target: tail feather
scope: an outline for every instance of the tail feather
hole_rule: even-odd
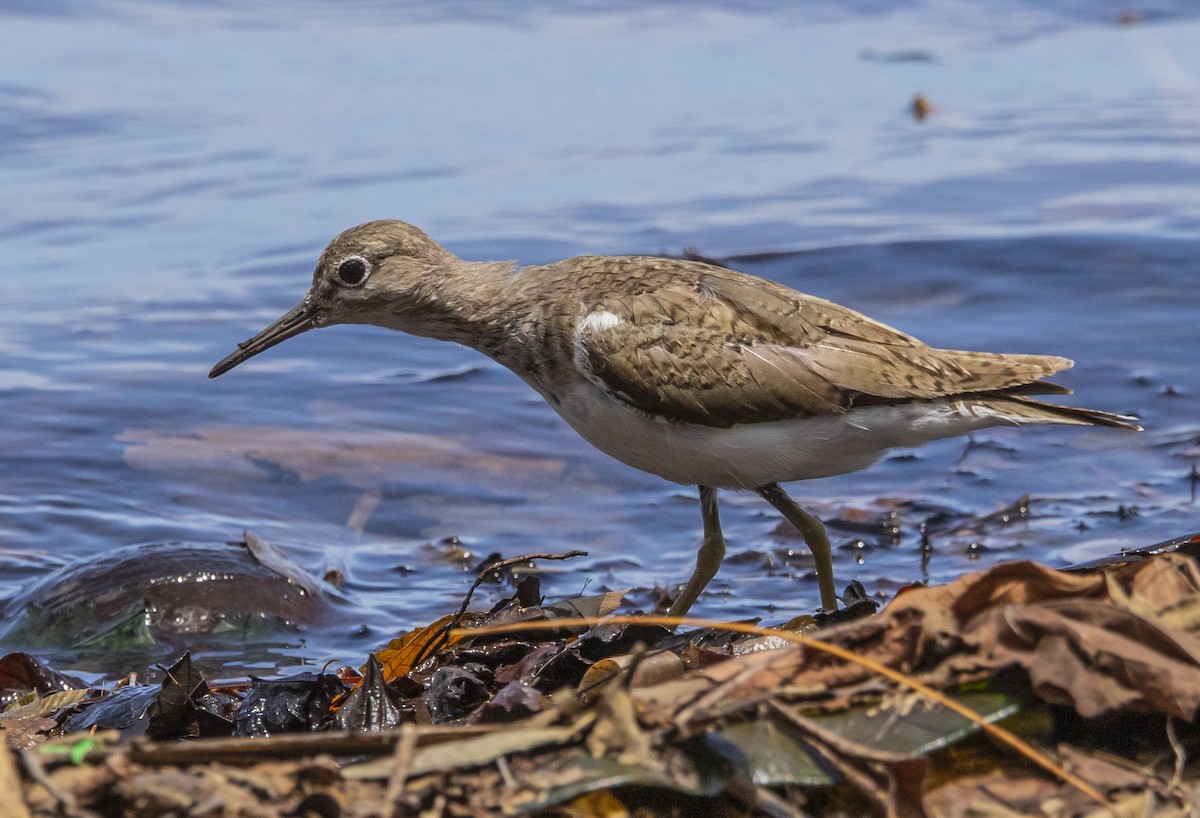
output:
[[[950,371],[959,371],[963,376],[958,384],[962,391],[985,391],[1007,389],[1036,381],[1072,367],[1074,362],[1070,359],[1058,356],[1030,354],[996,353],[955,350],[935,350]]]
[[[1003,394],[1007,396],[1026,395],[1061,395],[1072,394],[1072,389],[1047,381],[1037,381],[1025,384],[1004,389]]]
[[[1067,425],[1100,426],[1142,431],[1137,418],[1091,409],[1053,404],[1006,392],[993,396],[979,396],[975,398],[978,406],[985,404],[988,410],[1015,424],[1030,423],[1054,423]]]

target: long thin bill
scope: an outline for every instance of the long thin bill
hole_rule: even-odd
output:
[[[298,306],[274,322],[255,336],[244,342],[238,344],[238,349],[215,365],[209,374],[209,378],[217,377],[252,357],[288,339],[314,328],[318,309],[310,301],[306,300]]]

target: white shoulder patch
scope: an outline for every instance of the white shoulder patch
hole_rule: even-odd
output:
[[[595,332],[599,332],[613,328],[623,323],[622,319],[616,315],[606,310],[598,310],[590,313],[581,320],[577,328],[577,333],[581,334]]]

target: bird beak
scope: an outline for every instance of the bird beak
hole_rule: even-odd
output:
[[[315,327],[319,309],[310,299],[306,299],[301,304],[277,320],[253,337],[239,344],[238,349],[215,365],[209,374],[209,378],[215,378],[254,356],[280,343]]]

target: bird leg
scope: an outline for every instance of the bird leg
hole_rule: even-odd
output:
[[[685,616],[700,594],[718,570],[721,564],[726,550],[720,524],[716,488],[699,485],[700,503],[704,529],[703,543],[698,553],[695,570],[669,608],[668,616],[675,617]]]
[[[837,598],[834,584],[831,546],[823,524],[816,518],[799,507],[784,491],[777,483],[769,483],[756,489],[757,493],[771,504],[790,522],[796,527],[813,555],[820,592],[822,608],[831,612],[837,610]]]

